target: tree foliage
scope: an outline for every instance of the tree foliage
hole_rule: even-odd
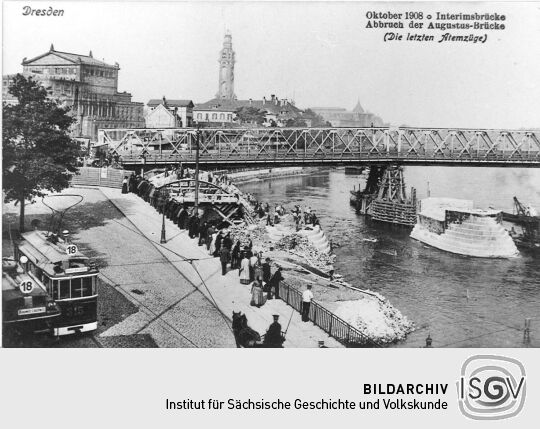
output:
[[[285,126],[290,128],[299,127],[307,127],[307,124],[305,120],[300,117],[293,117],[295,118],[291,118],[287,119]]]
[[[257,125],[261,125],[265,122],[266,118],[266,113],[262,110],[258,109],[254,107],[245,106],[240,108],[236,111],[237,120],[241,123]]]
[[[24,231],[24,201],[45,195],[45,191],[59,191],[69,186],[69,181],[73,172],[75,172],[78,158],[81,154],[80,144],[69,137],[69,130],[75,119],[69,115],[69,108],[62,107],[55,101],[48,98],[47,91],[36,81],[17,73],[8,90],[17,98],[18,103],[14,105],[3,104],[3,187],[6,202],[17,200],[21,205],[20,229]]]

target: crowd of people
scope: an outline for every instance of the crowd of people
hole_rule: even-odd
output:
[[[143,177],[134,173],[124,178],[122,186],[122,193],[135,193],[163,214],[182,230],[186,230],[191,239],[196,239],[199,246],[205,246],[210,255],[220,260],[222,276],[225,276],[229,270],[238,270],[240,284],[250,286],[251,298],[250,305],[260,308],[268,299],[280,299],[280,283],[284,280],[281,267],[277,266],[273,272],[270,257],[264,258],[263,252],[254,250],[252,240],[249,234],[233,240],[228,224],[219,220],[203,221],[194,209],[169,197],[166,190],[159,189]],[[285,208],[277,203],[272,211],[268,203],[260,203],[249,193],[243,197],[251,204],[253,210],[261,219],[267,216],[267,225],[273,225],[280,222],[280,218],[286,214]],[[308,207],[302,212],[298,204],[291,212],[297,228],[310,224],[314,226],[319,224],[315,212]],[[270,343],[279,343],[279,348],[283,340],[277,319],[275,315],[274,320],[267,333]],[[311,286],[303,293],[302,321],[309,321],[309,309],[312,297]],[[174,173],[179,178],[189,178],[193,172],[181,166],[175,169],[166,169],[165,177]],[[231,186],[227,177],[205,173],[207,181],[226,186]]]

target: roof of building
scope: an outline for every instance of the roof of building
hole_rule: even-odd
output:
[[[313,111],[317,112],[318,111],[335,111],[344,112],[348,109],[340,107],[311,107],[310,109]]]
[[[178,99],[174,100],[165,98],[165,100],[163,99],[152,99],[148,101],[147,106],[151,107],[155,107],[161,104],[167,103],[166,104],[170,107],[193,107],[194,105],[192,101],[193,100],[188,100]]]
[[[359,100],[358,100],[356,105],[353,109],[353,112],[358,113],[365,113],[365,112],[361,105]]]
[[[48,55],[53,54],[66,60],[78,64],[82,64],[100,66],[115,68],[118,68],[118,64],[114,65],[111,65],[104,62],[96,59],[92,57],[92,52],[90,51],[89,55],[85,55],[72,53],[63,52],[55,50],[52,44],[49,51],[45,53],[31,59],[27,60],[23,60],[22,64],[25,65],[31,64],[31,63]]]
[[[277,103],[271,99],[265,100],[264,99],[258,100],[231,100],[215,98],[204,103],[195,105],[194,110],[222,111],[233,112],[243,107],[251,107],[266,111],[270,113],[279,114],[282,112],[290,114],[298,114],[302,111],[288,101],[282,105],[281,102],[284,101],[279,99]]]

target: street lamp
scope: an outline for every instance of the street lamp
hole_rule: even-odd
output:
[[[162,211],[162,226],[161,233],[160,244],[164,244],[168,241],[166,240],[165,219],[165,212],[166,198],[167,194],[165,189],[163,188],[161,189],[160,190],[160,196],[162,199],[162,205],[161,203]]]

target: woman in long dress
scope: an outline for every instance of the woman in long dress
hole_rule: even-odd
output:
[[[252,297],[251,301],[251,305],[254,306],[261,307],[264,303],[264,299],[262,287],[261,283],[257,280],[255,280],[252,285],[251,292]]]
[[[211,237],[211,241],[209,250],[209,254],[213,256],[216,251],[216,241],[218,234],[217,232],[214,232]]]
[[[244,254],[244,257],[241,262],[239,273],[240,277],[240,283],[246,285],[250,284],[250,262],[248,258]]]
[[[254,265],[254,278],[256,279],[263,278],[262,258],[262,252],[260,252],[258,256]]]
[[[122,182],[122,194],[127,194],[128,192],[128,176],[125,176]]]
[[[258,259],[257,255],[256,254],[250,257],[250,280],[253,281],[256,279],[254,270]]]

